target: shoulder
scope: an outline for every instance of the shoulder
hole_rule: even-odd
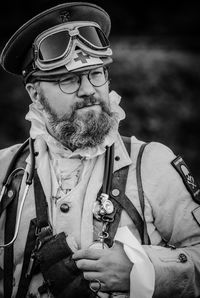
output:
[[[20,148],[21,144],[17,144],[12,146],[11,146],[7,148],[1,149],[0,152],[0,166],[1,170],[0,173],[0,184],[4,178],[5,175],[11,161],[14,156],[18,150]]]
[[[0,150],[0,162],[2,162],[7,159],[12,158],[19,148],[20,148],[21,144],[16,144],[14,145]]]
[[[158,142],[150,142],[146,144],[142,158],[142,162],[145,166],[146,168],[150,167],[151,169],[155,167],[161,167],[170,165],[171,168],[171,163],[172,161],[176,156],[173,151],[169,147],[162,143]],[[144,141],[139,140],[135,137],[134,136],[130,138],[131,144],[131,157],[135,165],[136,161],[141,145],[145,143]]]
[[[176,193],[181,189],[185,188],[181,177],[172,165],[172,161],[177,157],[172,150],[167,146],[162,143],[156,142],[149,142],[146,146],[143,153],[141,160],[141,172],[142,180],[144,188],[147,192],[149,197],[156,198],[156,193],[159,193],[158,197],[162,193],[166,193],[173,188],[176,189]],[[133,137],[131,140],[131,156],[133,163],[130,170],[133,175],[135,174],[136,166],[137,159],[139,150],[141,146],[144,142],[140,141]]]

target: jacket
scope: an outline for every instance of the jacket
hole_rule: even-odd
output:
[[[141,172],[144,191],[145,205],[145,217],[149,236],[151,241],[151,245],[142,245],[145,251],[153,265],[155,270],[155,288],[153,297],[198,297],[200,293],[200,206],[193,200],[184,183],[181,176],[174,168],[171,163],[176,157],[172,151],[164,145],[156,142],[150,142],[146,148],[142,159]],[[114,171],[123,167],[129,165],[129,169],[126,186],[126,194],[142,216],[142,212],[137,191],[136,174],[135,172],[137,155],[142,142],[133,137],[131,139],[131,155],[129,156],[120,137],[115,144],[115,156]],[[13,298],[15,295],[19,280],[23,258],[23,253],[30,220],[35,217],[34,195],[33,186],[31,185],[23,210],[19,233],[14,246],[14,269]],[[88,181],[87,190],[88,195],[98,193],[102,183],[101,176],[97,177],[95,173],[102,170],[103,157],[98,157],[95,162],[96,168],[94,167],[91,173],[91,177]],[[16,145],[0,151],[0,161],[1,165],[0,182],[2,182],[11,157],[20,145]],[[125,211],[122,211],[119,227],[128,226],[136,238],[140,241],[140,237],[134,225]],[[60,210],[60,205],[64,202],[59,202],[56,213],[58,213],[56,225],[57,231],[61,232],[64,228],[63,222],[67,219]],[[4,239],[3,235],[5,219],[5,211],[0,220],[0,239]],[[42,283],[41,276],[37,275],[31,286],[33,288],[37,285]],[[87,240],[79,241],[83,247],[88,245],[91,240],[89,235]],[[3,270],[3,249],[1,249],[0,256],[0,266]],[[19,197],[22,196],[24,184],[24,178],[22,183]],[[2,282],[0,282],[0,293],[2,293]],[[90,211],[88,202],[86,212]],[[87,223],[81,222],[87,227]],[[51,196],[49,192],[49,201]]]

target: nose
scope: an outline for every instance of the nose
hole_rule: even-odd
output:
[[[96,92],[95,91],[94,87],[90,82],[87,76],[88,75],[82,75],[81,78],[80,86],[78,90],[78,96],[80,97],[92,95]]]

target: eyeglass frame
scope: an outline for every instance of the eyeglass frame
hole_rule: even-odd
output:
[[[109,81],[110,81],[108,73],[108,67],[104,66],[102,66],[104,74],[104,75],[107,74],[107,77],[105,77],[105,81],[103,84],[96,86],[92,83],[90,78],[89,76],[91,72],[96,70],[101,67],[98,67],[94,69],[89,70],[88,73],[83,72],[85,73],[79,72],[81,73],[76,72],[72,73],[72,72],[67,74],[73,74],[77,76],[78,78],[78,82],[77,80],[78,86],[78,87],[75,91],[71,92],[66,92],[61,88],[60,83],[62,79],[62,78],[56,80],[54,77],[34,77],[30,80],[32,83],[39,82],[48,82],[57,83],[61,91],[65,94],[72,94],[76,93],[79,89],[81,84],[81,77],[85,75],[86,75],[88,80],[92,86],[96,88],[101,87],[107,83]]]

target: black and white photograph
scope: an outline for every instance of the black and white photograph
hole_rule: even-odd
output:
[[[200,22],[198,1],[104,1],[100,0],[88,1],[39,0],[28,2],[20,1],[3,3],[0,20],[1,26],[0,51],[0,298],[200,298],[200,68]]]

